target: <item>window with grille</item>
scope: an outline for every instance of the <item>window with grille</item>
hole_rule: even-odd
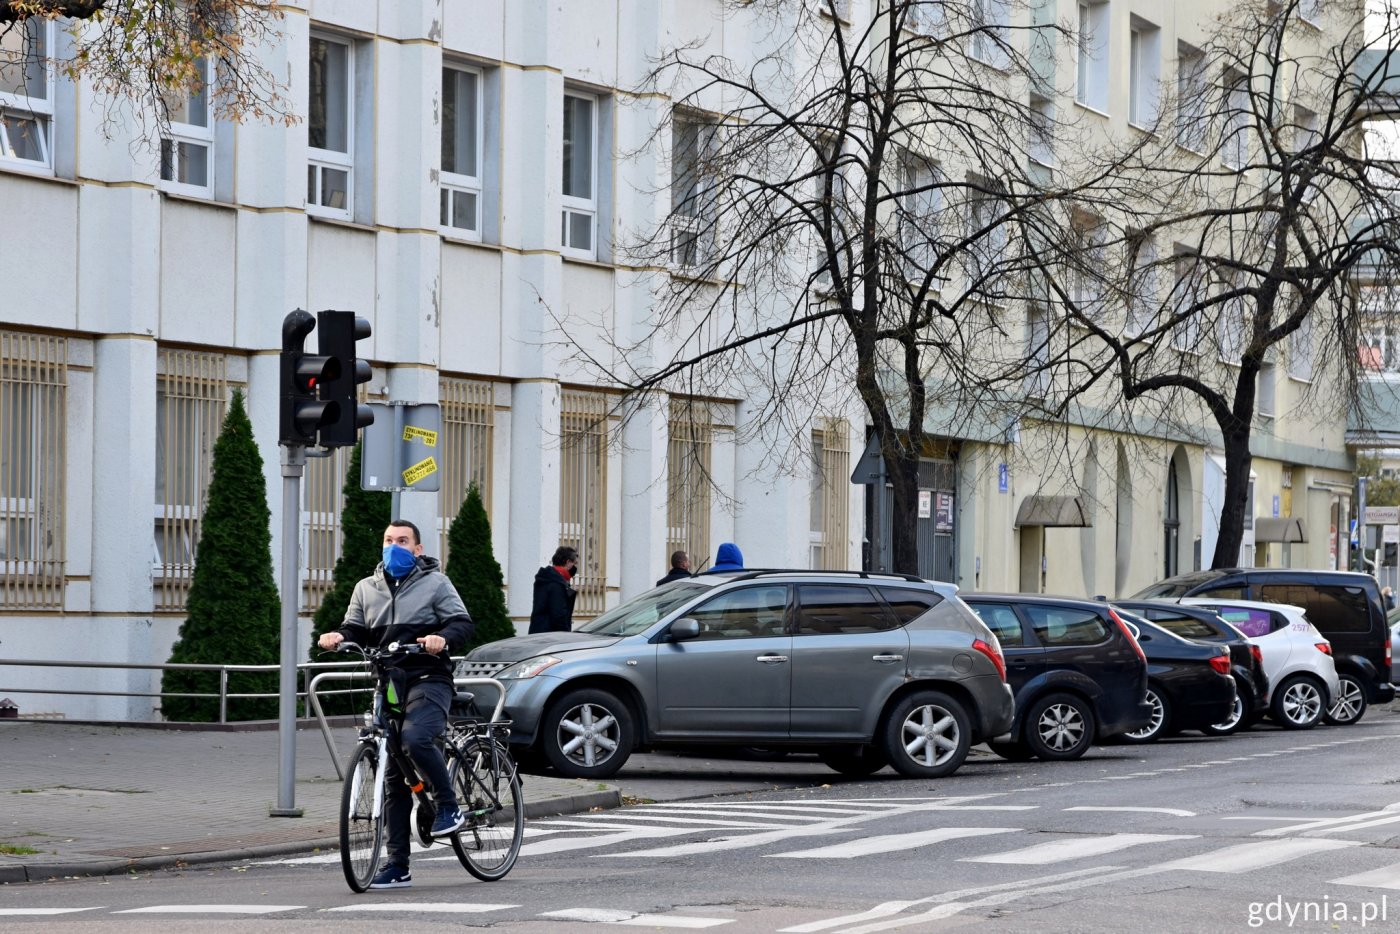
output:
[[[661,567],[669,567],[669,556],[678,549],[692,556],[692,565],[698,567],[700,559],[710,553],[711,462],[713,439],[713,419],[708,405],[685,399],[672,399],[670,405],[668,444],[667,529],[666,548]]]
[[[440,384],[440,406],[442,418],[442,483],[438,498],[439,508],[440,558],[445,566],[449,557],[448,532],[460,509],[470,485],[474,482],[478,485],[489,516],[490,512],[494,418],[494,385],[486,381],[444,377]]]
[[[353,448],[334,448],[332,456],[306,459],[302,492],[302,613],[310,615],[317,611],[326,595],[333,589],[333,572],[341,552],[341,519],[344,503],[344,487],[347,480],[358,483],[360,479],[347,477]]]
[[[7,609],[60,609],[63,605],[64,573],[64,540],[63,483],[66,459],[64,421],[67,370],[66,343],[63,338],[0,331],[0,607]]]
[[[164,349],[158,355],[156,458],[156,476],[154,506],[154,562],[155,604],[157,611],[182,611],[185,606],[193,573],[208,485],[211,479],[213,451],[225,414],[228,387],[225,357],[220,354]]]
[[[606,590],[607,506],[607,434],[610,399],[605,393],[570,390],[564,390],[561,405],[561,459],[560,544],[575,547],[579,553],[579,566],[572,583],[578,591],[574,614],[575,620],[598,615],[605,609]]]
[[[849,427],[844,419],[827,418],[823,420],[820,428],[811,432],[812,466],[809,503],[810,509],[810,565],[812,569],[846,570],[848,557],[847,536],[849,504],[848,499],[850,469],[849,458]]]

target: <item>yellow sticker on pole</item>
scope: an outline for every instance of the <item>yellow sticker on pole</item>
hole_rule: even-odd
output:
[[[402,438],[403,441],[410,442],[416,439],[421,440],[426,446],[435,447],[437,442],[438,432],[428,429],[412,426],[405,426]]]
[[[438,468],[434,458],[430,456],[404,470],[402,474],[405,485],[412,486],[431,474],[437,472]]]

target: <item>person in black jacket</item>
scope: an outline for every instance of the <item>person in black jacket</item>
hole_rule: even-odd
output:
[[[677,580],[691,577],[689,557],[685,551],[676,551],[670,556],[671,567],[668,573],[656,582],[657,586],[661,586]]]
[[[535,577],[529,633],[572,630],[572,615],[577,593],[571,582],[578,565],[578,550],[572,547],[561,545],[554,553],[550,566],[540,568]]]
[[[398,665],[408,676],[401,741],[422,775],[432,786],[438,809],[431,836],[450,836],[467,822],[453,791],[445,761],[434,741],[445,731],[447,715],[455,693],[450,651],[462,651],[475,627],[454,585],[439,569],[438,560],[424,555],[418,527],[405,519],[393,519],[384,534],[383,559],[372,574],[355,585],[341,628],[323,634],[317,642],[322,649],[334,649],[343,641],[383,648],[394,642],[422,644],[424,653],[405,655]],[[387,831],[387,860],[370,883],[372,889],[409,887],[412,879],[409,870],[411,793],[392,758],[387,766],[385,822]]]

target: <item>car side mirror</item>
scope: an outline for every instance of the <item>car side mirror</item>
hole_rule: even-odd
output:
[[[676,642],[691,640],[699,636],[700,632],[700,624],[695,618],[683,618],[673,623],[668,630],[671,641]]]

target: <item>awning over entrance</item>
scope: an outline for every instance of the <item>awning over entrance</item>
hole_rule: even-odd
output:
[[[1081,496],[1058,496],[1030,495],[1023,499],[1018,509],[1015,522],[1015,527],[1036,526],[1061,527],[1087,527],[1092,526]]]
[[[1305,543],[1307,540],[1302,518],[1296,517],[1275,518],[1271,517],[1256,517],[1254,524],[1254,537],[1256,543]]]

